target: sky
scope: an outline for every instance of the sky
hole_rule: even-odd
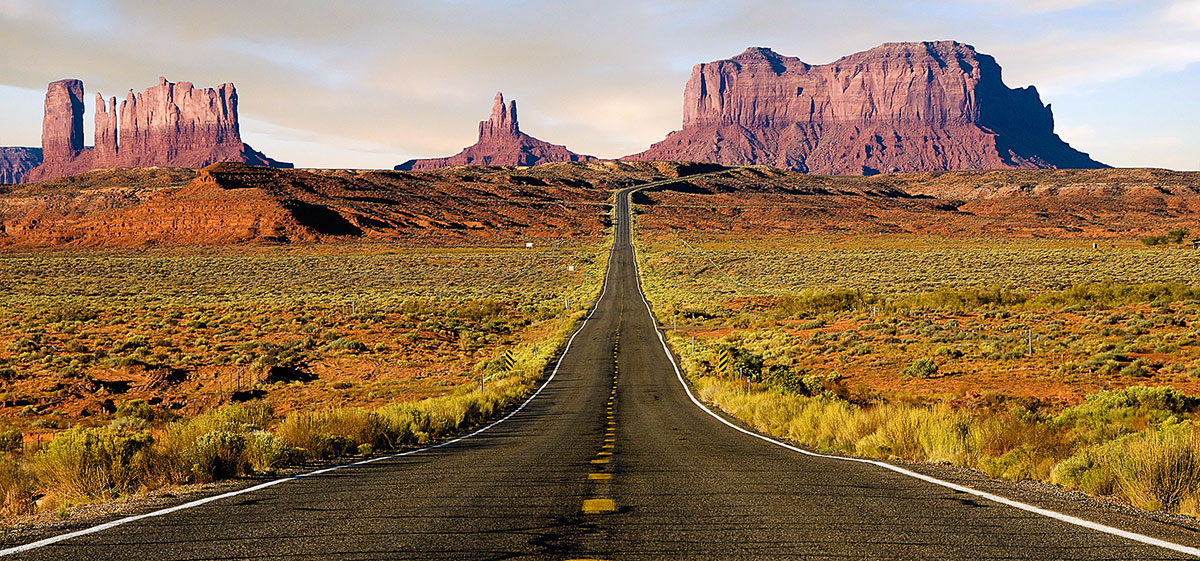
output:
[[[1020,0],[767,2],[761,1],[384,0],[248,0],[219,2],[196,0],[0,0],[0,146],[39,146],[45,84],[63,78],[82,78],[87,89],[85,127],[90,144],[94,92],[118,97],[156,85],[160,76],[208,88],[231,81],[237,86],[243,140],[272,157],[304,167],[389,168],[410,158],[448,156],[475,142],[478,122],[488,117],[496,91],[518,101],[522,131],[581,153],[610,159],[643,150],[681,126],[683,88],[694,64],[732,57],[750,46],[765,46],[816,65],[893,41],[958,40],[998,59],[1009,87],[1035,86],[1054,111],[1057,132],[1073,146],[1112,166],[1200,169],[1200,0]]]

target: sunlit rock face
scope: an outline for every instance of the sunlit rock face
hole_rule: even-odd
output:
[[[595,157],[573,153],[564,146],[552,144],[532,137],[520,131],[518,122],[516,100],[506,104],[502,93],[497,93],[490,118],[480,122],[478,142],[451,157],[426,159],[415,159],[396,166],[395,170],[430,170],[463,165],[508,166],[529,166],[552,162],[575,162],[594,161]]]
[[[1035,87],[1010,89],[1001,80],[1001,68],[991,56],[980,53],[967,44],[944,42],[890,43],[822,65],[811,65],[765,48],[750,48],[734,58],[696,65],[685,88],[683,127],[649,149],[625,158],[635,160],[684,160],[736,165],[760,164],[820,174],[849,174],[1018,168],[1091,168],[1106,167],[1062,141],[1054,132],[1051,108],[1041,102]]]
[[[265,166],[288,167],[292,165],[272,160],[241,141],[238,121],[236,88],[230,82],[215,88],[196,88],[189,82],[172,83],[161,77],[159,84],[138,94],[131,90],[119,106],[115,97],[106,101],[99,93],[95,100],[95,148],[83,147],[84,90],[82,81],[73,79],[52,82],[47,88],[42,141],[43,162],[24,177],[25,182],[38,182],[96,169],[161,166],[199,168],[216,162],[229,161]]]

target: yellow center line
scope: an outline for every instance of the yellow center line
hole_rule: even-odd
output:
[[[611,499],[586,499],[584,501],[582,510],[586,514],[600,514],[614,512],[616,511],[615,502]]]
[[[604,459],[594,459],[590,461],[590,463],[595,464],[606,464],[610,462],[610,459],[606,458],[602,458]]]
[[[604,451],[602,451],[597,453],[597,456],[611,456],[612,454],[612,452]]]
[[[607,438],[603,440],[605,441],[603,442],[615,442],[615,438]]]
[[[608,449],[610,448],[614,448],[615,445],[613,444],[605,444],[601,447],[604,448]]]
[[[589,480],[612,480],[612,474],[608,473],[590,473],[588,477]]]

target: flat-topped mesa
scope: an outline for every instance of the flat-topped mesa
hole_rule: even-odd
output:
[[[734,165],[762,164],[823,174],[860,174],[967,169],[1033,168],[1095,168],[1104,166],[1066,144],[1054,133],[1051,107],[1042,104],[1035,87],[1009,89],[1002,81],[1000,67],[994,59],[961,42],[890,43],[822,65],[811,65],[762,47],[751,48],[733,58],[696,65],[685,88],[683,128],[645,151],[625,158],[637,160],[688,160]]]
[[[83,85],[78,79],[51,83],[47,90],[43,142],[44,162],[25,177],[26,182],[36,182],[79,173],[92,169],[159,166],[200,168],[219,161],[231,161],[271,167],[292,167],[271,159],[242,142],[238,124],[236,88],[229,82],[216,88],[197,89],[189,82],[172,83],[161,77],[159,84],[136,95],[131,89],[118,108],[117,99],[96,95],[95,132],[95,148],[82,147]]]
[[[415,159],[396,166],[395,170],[430,170],[453,166],[470,165],[503,166],[530,166],[551,162],[579,162],[596,160],[593,156],[577,154],[560,145],[551,144],[532,137],[520,131],[515,100],[506,105],[503,94],[498,92],[495,97],[490,119],[480,122],[478,142],[451,157],[426,159]]]

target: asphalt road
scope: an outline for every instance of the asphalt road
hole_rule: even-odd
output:
[[[11,557],[42,560],[357,559],[1184,559],[1185,555],[1012,508],[874,466],[807,456],[734,431],[692,403],[677,379],[640,292],[628,233],[627,192],[618,196],[618,224],[605,292],[544,390],[510,419],[477,436],[432,450],[309,477],[50,544]]]

